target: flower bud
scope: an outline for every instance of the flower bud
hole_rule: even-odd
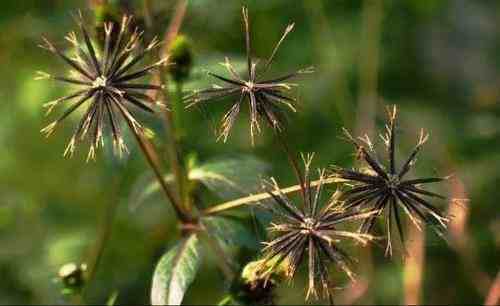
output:
[[[173,79],[177,82],[181,82],[188,78],[193,63],[192,46],[190,40],[186,36],[182,35],[178,35],[172,42],[169,48],[170,60],[174,65],[169,66],[169,72]]]
[[[75,293],[80,291],[84,286],[86,281],[86,276],[87,264],[82,264],[78,265],[74,263],[69,263],[64,265],[59,269],[58,274],[59,279],[63,285],[63,292],[69,294]]]

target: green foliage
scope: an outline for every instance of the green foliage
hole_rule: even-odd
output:
[[[174,247],[165,253],[159,261],[154,273],[151,292],[151,303],[154,305],[180,305],[183,299],[185,293],[192,282],[193,282],[201,262],[201,250],[199,240],[195,234],[192,234],[182,240]]]
[[[202,218],[201,222],[207,229],[209,233],[217,238],[226,248],[243,247],[250,249],[256,249],[259,244],[254,233],[253,232],[251,227],[234,218],[228,217],[209,216]]]
[[[230,199],[250,194],[259,191],[261,176],[265,175],[268,169],[268,165],[256,158],[248,155],[242,155],[234,157],[216,160],[206,162],[192,169],[189,175],[191,179],[198,181],[222,199]]]
[[[241,155],[236,157],[211,161],[208,161],[199,165],[193,164],[189,171],[188,178],[193,181],[201,184],[222,199],[230,199],[250,194],[258,191],[260,186],[260,176],[266,172],[268,167],[265,163],[252,156]],[[129,199],[130,206],[135,209],[142,204],[148,199],[156,195],[160,192],[160,186],[157,180],[151,176],[139,178],[132,190]],[[170,183],[174,181],[171,173],[164,176],[166,182]]]

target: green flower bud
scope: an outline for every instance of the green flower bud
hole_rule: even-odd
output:
[[[63,265],[60,269],[58,273],[58,277],[63,285],[63,293],[72,294],[80,291],[84,287],[86,280],[86,276],[87,264],[82,264],[78,265],[74,263],[70,263]]]
[[[240,302],[245,305],[266,305],[273,304],[274,296],[274,289],[279,281],[285,279],[288,272],[287,259],[278,264],[275,260],[259,260],[248,263],[242,270],[240,279],[231,286],[232,298]]]
[[[173,79],[177,82],[181,82],[188,78],[193,63],[192,46],[190,40],[186,36],[182,35],[178,35],[171,44],[169,48],[170,62],[175,64],[169,67],[169,72]]]

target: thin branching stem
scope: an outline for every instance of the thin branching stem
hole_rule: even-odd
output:
[[[146,159],[149,165],[152,169],[164,193],[167,198],[172,204],[177,216],[181,221],[186,222],[190,221],[190,217],[184,210],[177,198],[171,190],[166,181],[164,177],[160,168],[159,158],[157,153],[152,143],[143,135],[139,133],[134,132],[133,128],[131,127],[132,134],[134,135],[138,143],[140,148]]]
[[[167,152],[172,170],[176,183],[178,192],[177,197],[178,201],[181,202],[182,207],[189,210],[190,209],[186,205],[189,201],[184,200],[185,192],[186,172],[183,165],[182,155],[176,134],[174,118],[171,112],[166,110],[163,117],[167,134]],[[185,15],[187,4],[187,0],[179,0],[174,11],[173,18],[166,31],[164,39],[164,46],[160,51],[160,55],[168,56],[169,47],[179,30]],[[155,79],[161,84],[165,84],[165,90],[160,93],[167,102],[168,102],[170,98],[168,94],[167,78],[166,77],[167,73],[166,69],[160,69]]]
[[[295,157],[292,153],[290,149],[283,133],[284,132],[278,131],[280,130],[275,130],[275,134],[278,141],[286,154],[290,164],[292,167],[295,175],[299,183],[301,193],[304,198],[306,194],[304,181],[303,176],[299,167],[297,161]]]
[[[268,199],[272,197],[269,192],[260,193],[237,199],[219,204],[208,208],[203,211],[203,215],[208,215],[219,214],[226,211],[238,208],[245,205],[255,204],[260,201]],[[281,189],[281,192],[285,194],[301,191],[302,188],[300,184]],[[332,178],[323,179],[323,184],[332,184],[336,183],[345,182],[345,180],[333,177]],[[321,182],[320,180],[316,180],[311,182],[311,187],[318,186]],[[274,190],[271,194],[278,195]]]

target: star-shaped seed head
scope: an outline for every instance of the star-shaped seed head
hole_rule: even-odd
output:
[[[250,115],[250,131],[252,143],[254,145],[254,135],[261,132],[259,121],[267,122],[273,129],[278,130],[283,129],[283,119],[282,108],[285,107],[295,112],[296,99],[287,94],[296,85],[287,81],[300,75],[313,72],[311,67],[293,72],[280,77],[270,78],[265,78],[265,74],[268,70],[281,44],[287,35],[292,31],[294,24],[288,25],[281,38],[275,46],[270,56],[261,69],[257,69],[258,62],[252,58],[252,53],[250,35],[250,22],[247,9],[243,7],[242,11],[245,33],[247,64],[247,74],[241,77],[226,56],[224,65],[230,76],[222,76],[208,71],[209,75],[223,82],[223,86],[215,85],[211,88],[196,91],[184,98],[188,108],[189,107],[224,98],[230,98],[235,99],[234,103],[222,118],[218,139],[226,141],[243,104],[248,104]]]
[[[48,40],[43,37],[44,44],[40,46],[58,56],[71,68],[70,76],[56,76],[43,72],[38,72],[38,79],[50,79],[76,86],[77,90],[70,94],[45,104],[48,115],[57,105],[73,103],[60,117],[40,131],[47,136],[51,135],[59,124],[67,117],[86,104],[86,108],[64,153],[71,156],[80,141],[90,138],[90,147],[87,159],[94,159],[96,150],[104,144],[104,129],[108,127],[112,136],[114,149],[120,155],[128,150],[123,140],[119,117],[123,118],[127,122],[133,133],[144,133],[144,128],[133,115],[132,108],[137,108],[149,113],[155,113],[155,107],[163,105],[146,94],[145,90],[161,90],[163,86],[132,82],[138,79],[142,78],[155,69],[166,64],[166,58],[160,60],[151,65],[140,68],[135,68],[148,53],[157,47],[160,41],[153,39],[146,47],[142,47],[142,33],[137,29],[131,32],[130,27],[131,17],[124,15],[116,38],[112,38],[114,23],[108,23],[104,24],[105,34],[105,41],[102,49],[93,44],[81,14],[77,19],[79,31],[84,42],[80,40],[75,32],[70,32],[65,39],[73,46],[75,51],[74,56],[67,55]]]
[[[345,203],[347,209],[361,210],[368,209],[376,214],[364,221],[360,228],[360,232],[365,233],[371,232],[378,217],[385,213],[387,240],[386,255],[392,255],[392,245],[391,232],[395,222],[402,243],[404,244],[404,236],[401,214],[407,215],[414,225],[420,229],[423,223],[430,225],[442,238],[447,226],[448,218],[430,203],[427,198],[446,199],[441,195],[423,189],[422,185],[444,181],[447,177],[405,178],[414,165],[418,154],[428,138],[428,134],[421,130],[417,143],[410,155],[398,169],[395,156],[396,148],[396,139],[395,135],[397,110],[395,105],[392,109],[388,109],[389,122],[386,126],[386,133],[381,136],[387,150],[388,159],[387,168],[378,160],[371,141],[367,136],[356,139],[344,128],[344,133],[349,141],[355,146],[359,157],[369,166],[369,171],[351,170],[335,166],[331,167],[331,174],[336,177],[347,180],[349,184],[354,184],[352,188],[343,192],[342,199]]]
[[[318,297],[318,285],[324,297],[330,297],[331,289],[328,271],[328,264],[334,264],[347,274],[350,279],[354,279],[354,274],[350,268],[351,258],[338,246],[341,240],[347,238],[365,244],[374,238],[368,234],[358,233],[340,229],[339,226],[346,221],[361,220],[372,216],[375,212],[346,211],[337,200],[337,193],[324,203],[321,195],[325,182],[324,171],[319,170],[319,180],[311,183],[309,171],[312,156],[305,159],[304,183],[305,187],[299,206],[293,203],[283,192],[273,178],[265,186],[274,203],[264,206],[273,212],[275,218],[269,229],[273,235],[273,239],[266,243],[264,249],[263,274],[270,273],[276,267],[284,262],[288,267],[287,277],[292,278],[301,263],[306,260],[308,267],[308,288],[306,298]],[[271,266],[266,263],[272,262]]]

